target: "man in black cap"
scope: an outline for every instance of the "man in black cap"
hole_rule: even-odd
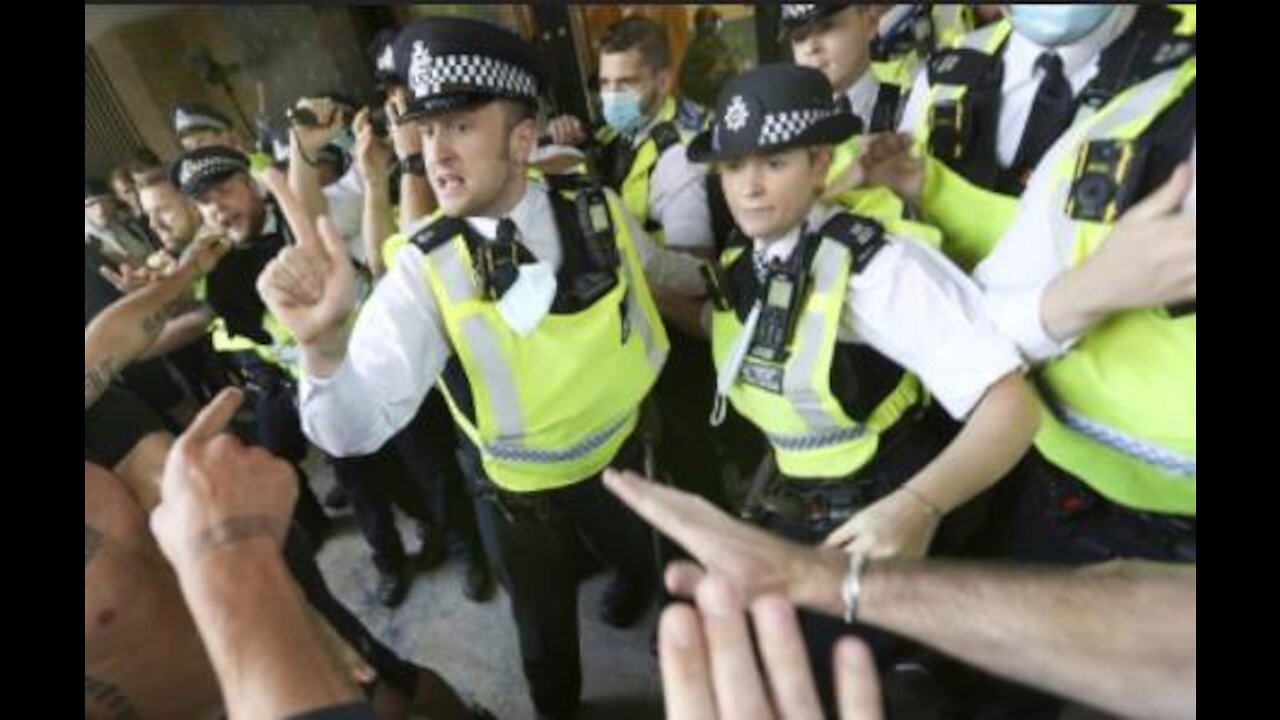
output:
[[[307,443],[301,431],[296,404],[296,346],[292,336],[267,309],[254,286],[259,273],[275,255],[293,244],[293,237],[276,203],[264,197],[249,172],[249,159],[241,153],[227,147],[209,146],[183,154],[173,165],[170,179],[197,202],[206,223],[226,235],[233,246],[207,278],[207,300],[215,314],[214,347],[231,354],[255,396],[256,438],[266,449],[297,466],[306,455]],[[312,602],[393,686],[395,691],[412,696],[420,669],[397,657],[390,649],[361,634],[367,634],[350,612],[333,598],[318,573],[310,573],[301,560],[303,543],[296,543],[300,581]],[[394,468],[386,464],[393,459],[376,449],[360,456],[333,458],[335,474],[358,507],[386,502],[374,490]],[[300,494],[296,518],[317,545],[327,532],[329,521],[299,470]],[[378,599],[388,605],[399,604],[405,591],[403,557],[390,557],[385,564],[376,559],[379,571]]]
[[[471,441],[466,450],[482,532],[510,596],[534,706],[542,717],[571,717],[580,703],[581,683],[577,611],[578,557],[583,539],[620,571],[605,593],[604,620],[620,626],[636,621],[648,603],[654,582],[649,534],[600,486],[599,473],[611,463],[634,467],[644,463],[638,410],[666,359],[667,341],[645,277],[678,293],[700,296],[706,288],[691,256],[656,252],[613,194],[588,184],[550,188],[527,178],[527,162],[538,135],[536,117],[541,81],[534,49],[522,39],[491,25],[455,18],[436,18],[409,25],[398,38],[396,56],[404,58],[410,96],[406,116],[419,125],[426,171],[443,212],[414,236],[349,328],[355,305],[350,267],[329,225],[316,229],[299,213],[301,244],[271,263],[258,285],[269,305],[298,338],[304,353],[301,405],[305,430],[319,446],[337,454],[366,452],[381,445],[412,418],[429,389],[441,381],[457,423]]]
[[[293,243],[293,236],[276,203],[266,198],[249,173],[249,161],[243,154],[225,147],[205,147],[182,156],[172,169],[173,181],[197,203],[208,225],[226,234],[235,247],[208,277],[206,297],[217,318],[214,325],[214,347],[231,356],[254,392],[259,441],[276,454],[298,465],[306,456],[307,442],[301,430],[296,404],[297,350],[293,337],[266,308],[254,285],[258,276],[272,258]],[[382,485],[393,482],[400,469],[389,452],[379,449],[356,456],[332,458],[339,486],[351,497],[361,528],[374,551],[374,563],[378,571],[377,597],[387,606],[399,605],[408,589],[407,562]],[[304,479],[298,507],[304,525],[320,539],[330,523]],[[422,523],[430,522],[424,501],[418,493],[408,492],[406,509]],[[442,541],[433,539],[426,554],[432,566],[441,559]]]

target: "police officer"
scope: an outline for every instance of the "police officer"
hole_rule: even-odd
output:
[[[884,176],[947,229],[948,250],[972,261],[990,255],[973,273],[986,291],[994,320],[1031,363],[1044,364],[1038,387],[1049,410],[1036,444],[1041,457],[1030,459],[1009,552],[1036,560],[1075,562],[1117,556],[1195,559],[1195,216],[1179,213],[1190,179],[1173,169],[1195,151],[1195,13],[1154,6],[1013,6],[1010,19],[967,37],[960,48],[933,61],[916,120],[930,154],[916,168],[889,153],[881,165],[895,169]],[[955,153],[951,110],[971,119],[965,153]],[[1146,244],[1131,239],[1162,222],[1161,230]],[[1013,196],[991,188],[992,179],[1013,182]],[[1004,78],[998,89],[988,74]]]
[[[656,243],[707,258],[713,254],[717,232],[723,235],[729,230],[727,211],[716,194],[710,193],[704,168],[686,158],[687,143],[706,125],[706,110],[674,94],[674,74],[665,27],[651,19],[637,16],[613,24],[601,44],[599,57],[600,105],[605,123],[596,133],[590,146],[595,166],[605,184],[620,194],[626,207]],[[723,503],[716,447],[703,419],[710,409],[707,403],[713,380],[706,345],[669,326],[672,350],[656,391],[662,423],[662,458],[677,483],[718,503]],[[556,142],[575,142],[586,139],[576,118],[565,116],[549,122],[549,133]]]
[[[674,80],[665,28],[654,20],[636,16],[614,24],[602,42],[599,60],[600,104],[605,124],[596,132],[592,151],[603,182],[621,195],[625,206],[657,243],[673,248],[694,251],[709,256],[714,240],[705,182],[705,171],[685,158],[685,147],[694,134],[702,130],[707,120],[704,109],[673,94]],[[577,144],[587,139],[578,119],[564,115],[548,123],[548,133],[557,144]]]
[[[330,228],[322,224],[318,238],[303,213],[290,214],[305,229],[300,246],[288,250],[270,265],[258,285],[272,310],[297,337],[303,352],[301,408],[305,430],[318,445],[338,455],[374,450],[411,419],[429,388],[439,383],[467,440],[481,529],[511,600],[534,706],[542,717],[568,717],[579,704],[581,685],[577,624],[577,553],[582,538],[620,572],[605,592],[605,621],[627,625],[642,613],[654,582],[647,531],[600,485],[599,474],[609,464],[638,467],[644,456],[638,430],[641,404],[662,367],[668,346],[646,275],[685,295],[706,292],[696,267],[685,255],[657,253],[615,195],[588,184],[553,188],[527,178],[526,163],[537,137],[535,115],[542,81],[531,45],[494,26],[457,18],[433,18],[405,28],[397,42],[404,50],[410,97],[406,116],[420,127],[426,171],[442,211],[403,249],[348,331],[354,305],[350,269]]]
[[[924,59],[940,40],[972,27],[972,13],[962,5],[931,6],[923,4],[902,4],[887,6],[837,2],[816,4],[784,4],[781,8],[780,24],[783,36],[789,43],[796,64],[821,70],[835,89],[838,97],[860,121],[864,133],[881,133],[897,127]],[[862,135],[857,133],[838,147],[829,171],[832,180],[845,173],[859,153]]]
[[[964,37],[956,47],[937,52],[918,79],[902,119],[901,130],[912,133],[926,153],[925,172],[894,189],[917,204],[926,218],[940,227],[946,236],[945,253],[968,271],[987,255],[1010,224],[1027,181],[1050,146],[1074,123],[1105,109],[1124,90],[1160,72],[1183,64],[1194,57],[1195,16],[1160,5],[1011,5],[1009,17]]]
[[[188,152],[204,147],[218,145],[245,151],[245,143],[235,130],[233,124],[224,114],[199,103],[182,103],[174,108],[172,120],[173,129],[183,150]]]
[[[721,93],[714,127],[690,143],[690,158],[713,163],[742,236],[722,257],[722,288],[710,324],[717,375],[716,423],[724,416],[726,400],[766,435],[779,473],[753,489],[746,511],[765,526],[804,544],[822,541],[843,546],[856,556],[921,556],[931,547],[956,553],[974,530],[957,511],[1001,478],[1029,447],[1038,419],[1015,347],[998,333],[984,311],[977,287],[925,242],[885,230],[879,222],[850,209],[818,202],[833,152],[860,124],[834,100],[830,85],[820,71],[795,65],[765,65],[730,82]],[[825,668],[838,627],[811,614],[805,618],[812,662]],[[955,438],[931,410],[930,396],[965,426]]]
[[[883,7],[845,2],[813,4],[782,4],[780,22],[783,37],[789,42],[795,63],[821,70],[852,112],[870,132],[878,132],[895,127],[910,87],[882,81],[873,70],[872,48]]]
[[[183,155],[173,166],[173,181],[197,203],[208,225],[226,234],[234,247],[206,278],[206,298],[215,316],[213,335],[215,349],[230,356],[252,391],[258,441],[271,452],[298,465],[304,459],[308,448],[296,409],[297,346],[291,335],[267,309],[254,286],[259,273],[275,255],[295,241],[276,203],[263,198],[256,182],[249,176],[249,158],[227,147],[209,146]],[[390,509],[380,489],[399,468],[379,448],[358,457],[337,457],[332,460],[338,482],[352,499],[361,528],[373,549],[378,575],[377,597],[389,607],[399,603],[407,589],[405,559]],[[303,479],[299,503],[301,523],[318,545],[327,533],[330,523],[309,485]],[[409,506],[425,521],[425,505]]]
[[[1029,180],[1014,219],[989,257],[974,272],[1001,327],[1040,368],[1038,386],[1047,409],[1018,505],[1010,550],[1015,557],[1044,562],[1084,563],[1123,557],[1195,562],[1196,516],[1195,108],[1196,66],[1193,41],[1173,39],[1165,52],[1178,53],[1181,42],[1190,44],[1191,56],[1122,91],[1099,112],[1079,121],[1046,154]],[[1179,167],[1189,155],[1192,167]]]

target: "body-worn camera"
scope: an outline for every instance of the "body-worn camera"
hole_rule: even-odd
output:
[[[1112,222],[1133,203],[1145,164],[1147,149],[1144,145],[1124,140],[1107,139],[1090,141],[1079,155],[1072,188],[1068,198],[1066,211],[1072,219],[1108,223]]]

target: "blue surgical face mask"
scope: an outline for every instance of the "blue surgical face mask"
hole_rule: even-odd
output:
[[[607,124],[615,130],[625,135],[633,135],[642,128],[647,118],[643,113],[640,93],[633,91],[601,91],[601,99],[603,116]]]
[[[1082,38],[1101,24],[1116,7],[1112,5],[1030,5],[1016,4],[1011,6],[1011,20],[1015,31],[1041,45],[1052,47],[1067,44]]]

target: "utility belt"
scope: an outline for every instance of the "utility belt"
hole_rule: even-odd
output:
[[[556,517],[561,509],[570,506],[585,496],[602,491],[599,480],[594,476],[568,486],[543,491],[513,492],[494,484],[485,473],[477,449],[465,438],[460,444],[460,461],[472,493],[479,501],[491,503],[508,523],[548,522]],[[652,477],[653,453],[643,422],[623,443],[610,463],[610,467],[648,473]]]
[[[758,522],[775,517],[791,523],[807,525],[812,531],[825,535],[864,508],[895,490],[897,485],[883,481],[884,474],[876,471],[883,463],[892,462],[893,451],[910,438],[912,431],[925,424],[932,403],[922,402],[913,408],[881,436],[876,456],[864,466],[848,476],[833,479],[791,478],[778,473],[771,453],[767,454],[753,480],[740,514],[747,521]]]

